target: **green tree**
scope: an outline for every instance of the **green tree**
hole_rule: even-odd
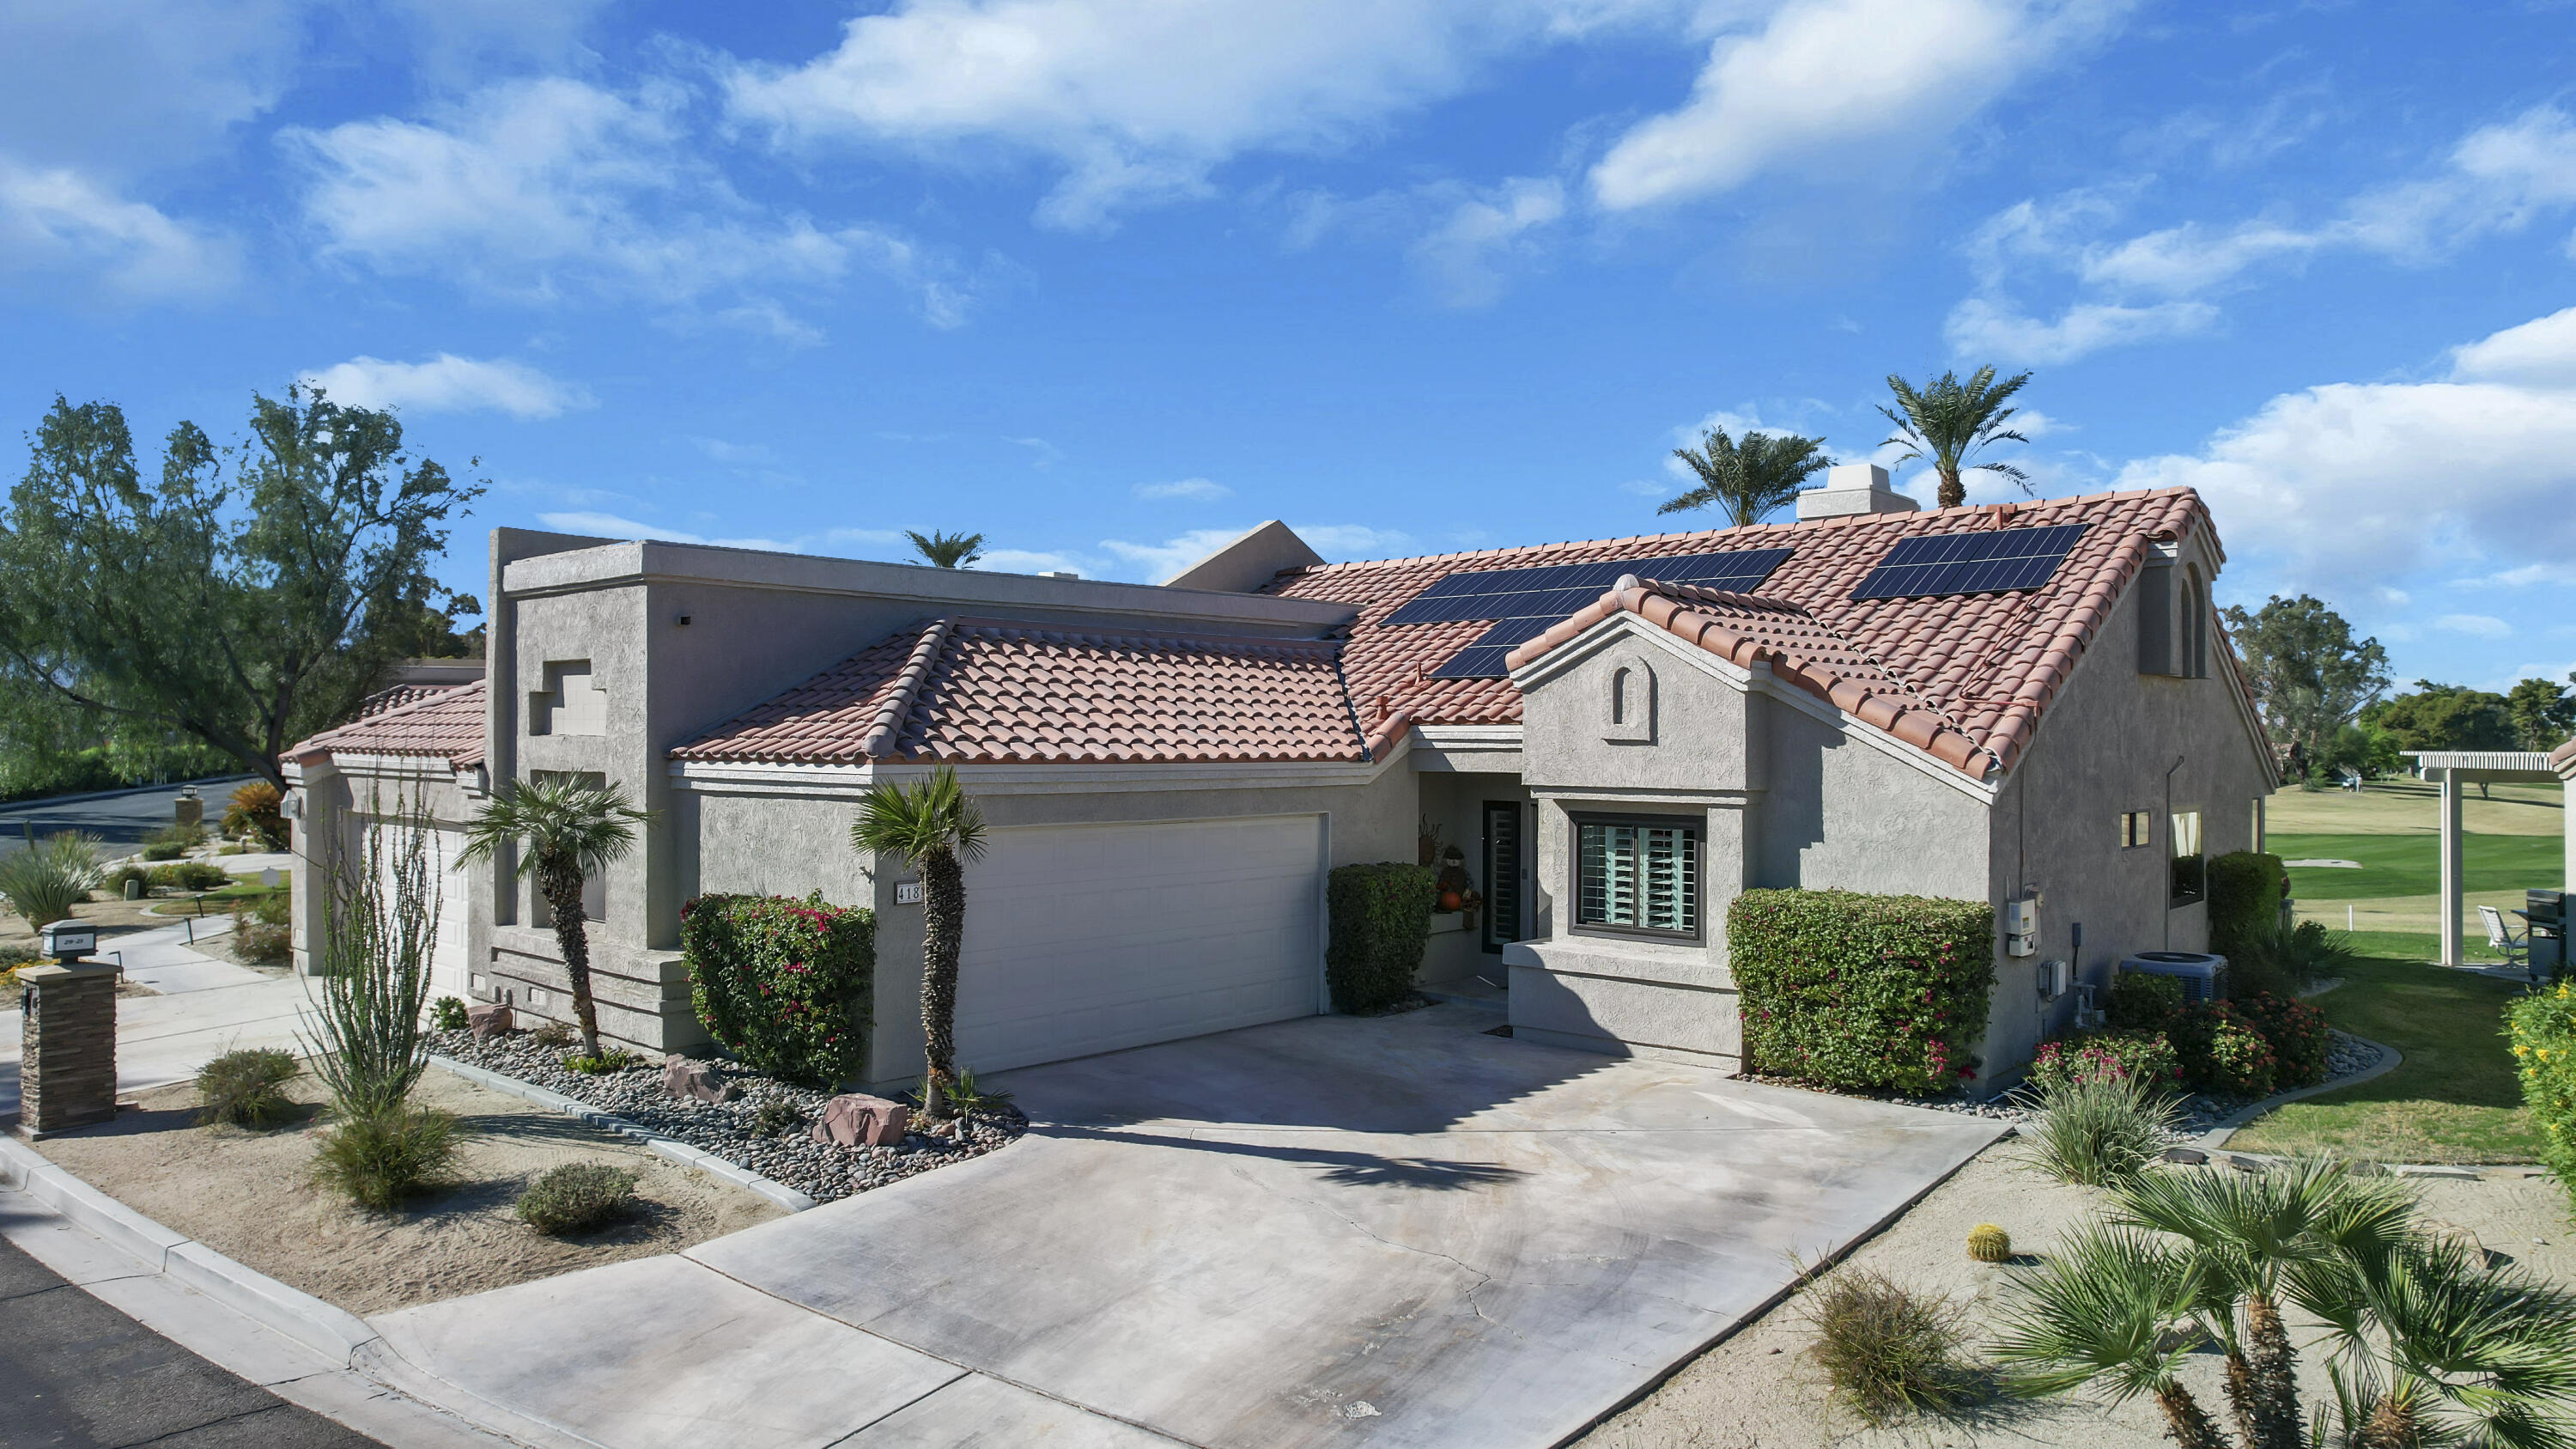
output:
[[[2402,751],[2512,750],[2518,747],[2518,734],[2505,697],[2490,692],[2418,679],[2410,691],[2370,707],[2361,717],[2363,723],[2394,737]]]
[[[915,531],[905,530],[918,555],[933,566],[946,569],[960,569],[971,565],[982,557],[984,534],[951,533],[934,532],[927,535]]]
[[[2021,485],[2025,493],[2032,492],[2026,472],[2005,462],[1969,463],[1970,458],[1989,444],[2007,441],[2028,443],[2027,437],[2004,426],[2018,410],[2004,405],[2033,376],[2028,371],[1998,382],[1993,366],[1982,367],[1964,383],[1949,371],[1919,389],[1893,373],[1886,378],[1897,405],[1879,409],[1898,429],[1883,445],[1904,444],[1908,450],[1897,461],[1925,458],[1932,462],[1939,481],[1937,507],[1956,507],[1965,503],[1963,470],[1990,470]]]
[[[2389,683],[2386,651],[2373,637],[2356,640],[2348,622],[2317,598],[2303,594],[2292,599],[2273,595],[2258,611],[2230,605],[2222,614],[2273,743],[2282,747],[2297,746],[2302,756],[2315,763],[2335,754],[2338,733],[2384,693]]]
[[[870,788],[850,832],[853,848],[865,855],[894,855],[921,872],[925,907],[921,1004],[927,1066],[923,1095],[923,1112],[936,1120],[947,1115],[946,1095],[954,1080],[954,1013],[966,904],[962,864],[980,858],[986,843],[986,825],[976,804],[965,794],[953,770],[943,765],[928,777],[907,786],[884,781]]]
[[[2517,736],[2520,749],[2548,752],[2576,733],[2576,697],[2571,697],[2560,684],[2537,678],[2518,681],[2506,697],[2506,708]],[[2576,673],[2571,673],[2570,682],[2576,682]]]
[[[143,480],[124,416],[113,404],[71,405],[59,396],[32,439],[32,464],[0,510],[0,722],[14,739],[42,735],[46,714],[79,716],[71,736],[200,741],[282,788],[281,750],[301,737],[346,720],[413,636],[419,613],[446,595],[427,570],[445,549],[447,519],[483,489],[455,483],[438,463],[402,453],[400,425],[391,413],[332,405],[323,393],[292,386],[282,402],[255,396],[248,439],[220,449],[194,424],[181,422],[166,439],[158,483]]]
[[[514,877],[532,879],[548,908],[573,997],[585,1054],[596,1059],[601,1053],[591,979],[583,897],[586,881],[629,853],[650,813],[633,806],[620,787],[591,785],[574,776],[553,776],[506,783],[467,826],[460,862],[497,863],[516,851]]]
[[[1706,430],[1699,449],[1677,448],[1672,453],[1699,477],[1700,485],[1659,506],[1660,514],[1720,505],[1734,527],[1750,526],[1794,498],[1809,478],[1833,465],[1822,439],[1748,431],[1738,443],[1721,428]]]

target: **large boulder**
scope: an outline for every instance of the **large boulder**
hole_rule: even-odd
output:
[[[675,1098],[711,1103],[731,1102],[742,1095],[741,1086],[726,1081],[720,1071],[711,1064],[691,1061],[677,1053],[665,1057],[665,1088]]]
[[[882,1146],[902,1144],[908,1130],[908,1109],[904,1104],[865,1094],[842,1094],[828,1100],[810,1131],[813,1141],[848,1146]]]
[[[474,1040],[479,1043],[511,1031],[513,1024],[512,1008],[506,1003],[471,1004],[467,1010],[468,1024]]]

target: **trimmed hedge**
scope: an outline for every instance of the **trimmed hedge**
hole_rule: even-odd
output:
[[[1885,1089],[1920,1097],[1949,1094],[1981,1064],[1971,1050],[1983,1036],[1995,974],[1994,910],[1981,902],[1823,890],[1763,889],[1742,892],[1728,909],[1730,962],[1740,997],[1746,1065],[1751,1070],[1842,1089]]]
[[[818,892],[804,899],[707,894],[682,907],[682,938],[696,1016],[718,1044],[753,1070],[806,1085],[828,1086],[862,1077],[872,1016],[873,912],[865,908],[826,905]]]
[[[2256,947],[2277,925],[2286,883],[2286,871],[2280,856],[2241,850],[2211,859],[2207,871],[2208,935],[2210,952],[2230,957]]]
[[[2516,1062],[2523,1098],[2542,1135],[2541,1158],[2562,1187],[2576,1201],[2576,996],[2566,984],[2548,992],[2517,997],[2506,1010],[2507,1032]]]
[[[2265,1038],[2277,1057],[2276,1091],[2313,1085],[2324,1080],[2330,1067],[2330,1037],[2323,1011],[2293,998],[2266,992],[2230,1001],[2231,1008]]]
[[[1381,1010],[1406,1000],[1415,992],[1415,976],[1425,950],[1430,916],[1436,897],[1436,868],[1393,862],[1337,866],[1328,877],[1329,940],[1326,959],[1328,984],[1335,1010],[1355,1014]]]

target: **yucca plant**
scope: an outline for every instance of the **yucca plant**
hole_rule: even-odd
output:
[[[460,862],[495,862],[516,848],[515,877],[532,879],[548,908],[571,991],[585,1057],[602,1056],[591,979],[583,897],[586,882],[632,851],[640,828],[652,815],[632,805],[621,787],[590,785],[573,776],[541,776],[525,782],[506,783],[468,825]]]
[[[954,1012],[966,901],[962,864],[980,857],[986,844],[986,824],[950,767],[942,766],[929,776],[907,785],[884,781],[871,788],[851,829],[852,846],[863,854],[896,856],[922,873],[925,913],[921,1002],[927,1068],[922,1103],[925,1116],[937,1121],[949,1114],[945,1094],[954,1080]]]
[[[37,840],[29,827],[24,848],[0,860],[0,897],[33,928],[72,916],[74,910],[104,878],[98,848],[100,837],[84,832],[59,832]]]
[[[2096,1077],[2052,1082],[2027,1098],[2037,1111],[2019,1130],[2026,1143],[2024,1162],[2060,1181],[2078,1185],[2101,1186],[2133,1179],[2161,1154],[2179,1109],[2161,1088],[2137,1077]]]

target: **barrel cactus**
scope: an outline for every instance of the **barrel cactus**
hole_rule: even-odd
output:
[[[2013,1250],[2008,1232],[2000,1226],[1983,1222],[1972,1229],[1967,1236],[1967,1251],[1970,1258],[1979,1262],[1996,1263],[2008,1261],[2012,1256]]]

